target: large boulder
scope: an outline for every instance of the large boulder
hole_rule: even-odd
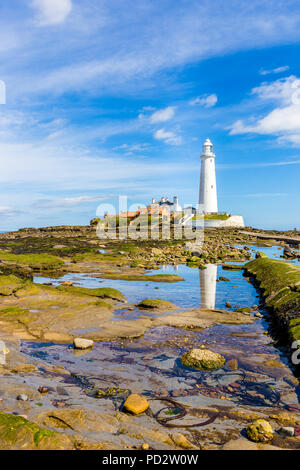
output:
[[[211,370],[218,369],[224,366],[225,362],[225,358],[218,353],[213,352],[207,349],[192,349],[181,356],[180,360],[183,365],[189,367],[196,369],[207,370]]]

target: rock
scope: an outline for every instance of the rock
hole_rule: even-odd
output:
[[[65,286],[73,286],[73,285],[72,281],[65,281],[60,285]]]
[[[195,447],[192,443],[191,444],[188,440],[183,434],[179,433],[172,433],[170,436],[177,447],[180,447],[186,449],[196,449],[196,445]]]
[[[90,222],[90,226],[95,226],[100,222],[100,218],[93,218]]]
[[[227,364],[228,367],[233,370],[237,370],[238,368],[238,361],[236,359],[232,359],[228,361]]]
[[[230,282],[231,281],[227,278],[223,276],[220,276],[218,279],[218,281]]]
[[[149,298],[142,300],[138,305],[137,303],[137,307],[143,309],[162,309],[166,310],[179,308],[177,306],[168,301],[163,300],[159,299],[147,299]]]
[[[142,396],[137,394],[131,394],[126,400],[123,406],[123,409],[128,412],[137,415],[135,414],[140,414],[144,412],[148,409],[149,405],[148,401]]]
[[[263,419],[257,419],[250,424],[248,425],[246,430],[247,436],[251,441],[258,442],[267,442],[273,439],[274,433],[272,428],[268,421],[267,421]]]
[[[40,386],[38,389],[38,390],[41,394],[45,394],[49,392],[49,388],[48,387]]]
[[[28,399],[27,395],[23,394],[19,394],[21,395],[18,395],[16,399],[20,401],[28,401]]]
[[[279,431],[280,434],[287,436],[293,437],[295,433],[294,428],[292,427],[282,427]]]
[[[208,370],[212,370],[220,368],[224,366],[225,362],[225,358],[221,355],[217,353],[211,351],[207,349],[193,349],[185,353],[180,357],[181,363],[185,366],[190,367],[195,369]]]
[[[253,315],[258,318],[262,318],[264,316],[259,312],[257,312]]]
[[[75,338],[73,344],[74,342],[74,347],[77,349],[85,349],[92,348],[94,343],[93,340],[86,339],[82,338]]]
[[[160,249],[156,248],[152,248],[151,253],[154,255],[162,255],[163,253],[164,252]]]
[[[141,447],[142,447],[142,450],[149,450],[149,445],[147,443],[143,443]]]
[[[241,313],[246,314],[250,314],[251,312],[251,308],[249,307],[239,307],[235,309],[235,311]]]
[[[227,301],[226,300],[225,304],[227,308],[232,308],[232,304]]]
[[[61,249],[66,248],[66,245],[58,244],[59,245],[55,245],[54,244],[53,249]]]

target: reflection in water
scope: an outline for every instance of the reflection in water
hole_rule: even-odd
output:
[[[215,308],[216,294],[217,264],[208,264],[204,270],[199,269],[200,282],[201,304],[201,308],[213,309]]]

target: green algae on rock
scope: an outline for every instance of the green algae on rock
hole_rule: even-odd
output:
[[[31,422],[24,418],[19,416],[0,412],[0,449],[23,450],[61,450],[75,448],[68,436],[43,428]]]
[[[300,267],[278,260],[270,259],[266,257],[262,257],[245,264],[245,273],[254,277],[262,292],[267,307],[275,314],[276,320],[288,336],[290,341],[299,340],[300,336]]]
[[[23,266],[27,266],[35,270],[43,271],[44,270],[48,270],[53,271],[62,267],[65,263],[61,258],[46,253],[24,254],[13,254],[8,252],[0,251],[0,261],[5,261],[17,263],[19,265]]]
[[[177,306],[168,301],[163,300],[159,299],[150,299],[149,298],[142,300],[137,306],[138,308],[147,309],[162,309],[166,310],[179,308]]]
[[[248,425],[246,429],[247,436],[251,441],[258,442],[267,442],[273,439],[274,433],[272,428],[268,421],[267,421],[263,419],[258,419]]]
[[[185,353],[180,358],[181,362],[184,366],[189,367],[196,369],[207,370],[211,370],[218,369],[223,367],[225,363],[225,358],[221,355],[217,353],[211,351],[207,349],[193,349]]]
[[[118,280],[135,281],[141,281],[162,282],[166,282],[171,283],[175,282],[184,281],[184,278],[178,275],[172,274],[156,274],[152,275],[142,274],[126,274],[116,273],[113,273],[109,274],[105,274],[101,275],[101,278]]]
[[[102,298],[106,298],[119,301],[126,301],[125,297],[119,290],[112,288],[88,288],[76,286],[65,286],[61,285],[56,287],[57,290],[72,294],[79,295],[90,296]]]

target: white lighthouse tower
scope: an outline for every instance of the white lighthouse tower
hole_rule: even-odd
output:
[[[199,203],[199,211],[205,214],[214,213],[218,213],[217,196],[216,180],[215,167],[215,155],[213,152],[213,146],[209,138],[207,138],[203,146],[203,154],[201,157],[201,173],[200,180]]]

